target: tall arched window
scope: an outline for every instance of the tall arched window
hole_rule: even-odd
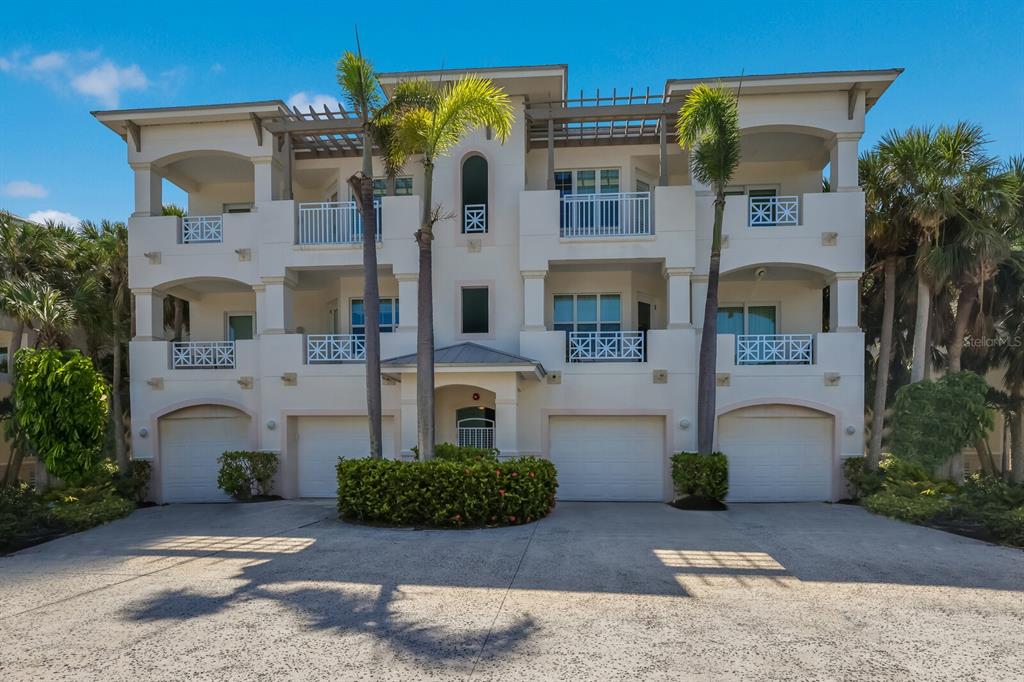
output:
[[[472,155],[465,159],[462,165],[462,188],[463,233],[487,233],[488,172],[488,164],[484,157],[477,155]]]

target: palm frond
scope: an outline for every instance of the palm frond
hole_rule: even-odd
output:
[[[722,192],[734,174],[741,158],[741,140],[739,124],[738,99],[732,91],[720,85],[715,87],[700,83],[690,92],[679,111],[676,122],[677,137],[681,147],[690,148],[692,152],[691,171],[695,179],[702,183],[712,185]]]
[[[336,64],[337,81],[343,92],[343,96],[348,107],[360,116],[364,123],[368,122],[375,110],[380,106],[383,99],[380,89],[377,75],[371,63],[360,55],[346,50]]]

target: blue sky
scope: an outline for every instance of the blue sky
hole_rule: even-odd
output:
[[[819,70],[904,67],[906,71],[869,115],[864,143],[871,144],[888,129],[966,119],[983,125],[992,139],[991,153],[1006,156],[1024,152],[1024,2],[848,2],[708,3],[505,2],[488,12],[480,2],[433,3],[392,0],[367,13],[359,28],[364,52],[380,70],[569,63],[570,90],[661,88],[666,78]],[[0,52],[0,207],[24,216],[52,210],[80,218],[126,219],[132,209],[132,181],[124,143],[90,116],[90,110],[337,95],[333,64],[343,49],[354,47],[352,3],[208,2],[198,3],[80,3],[10,2],[1,15],[6,34]]]

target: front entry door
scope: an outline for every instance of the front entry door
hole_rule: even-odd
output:
[[[456,410],[457,441],[459,446],[467,447],[494,448],[495,409],[483,407],[467,407]]]

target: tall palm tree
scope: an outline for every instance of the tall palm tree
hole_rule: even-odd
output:
[[[877,468],[880,460],[892,354],[897,278],[897,269],[901,261],[907,254],[907,228],[902,196],[881,156],[876,150],[863,154],[859,160],[860,184],[866,195],[866,233],[870,249],[876,259],[880,259],[883,294],[883,306],[872,408],[872,424],[867,463],[870,468]]]
[[[466,74],[454,82],[434,83],[423,80],[406,81],[397,85],[391,100],[385,107],[385,116],[391,117],[393,126],[392,145],[386,152],[396,166],[400,167],[409,156],[420,155],[424,168],[423,202],[421,224],[415,236],[419,251],[417,338],[417,441],[420,457],[432,460],[434,451],[434,345],[432,279],[432,246],[435,224],[443,215],[441,208],[433,205],[433,176],[436,160],[448,154],[472,129],[488,126],[502,143],[509,138],[514,118],[508,95],[488,79]]]
[[[715,195],[713,231],[708,276],[708,285],[699,357],[698,380],[698,452],[709,455],[712,451],[714,440],[716,393],[717,335],[717,317],[723,216],[725,207],[725,191],[739,164],[741,156],[741,143],[737,95],[721,85],[714,87],[700,83],[690,92],[679,111],[676,123],[678,143],[684,149],[692,149],[691,170],[693,178],[712,187]]]
[[[932,275],[925,265],[946,221],[960,214],[969,203],[987,201],[985,188],[997,162],[985,154],[986,139],[981,127],[971,124],[960,122],[952,126],[912,128],[903,133],[892,131],[884,136],[878,147],[879,153],[890,169],[905,198],[907,214],[916,226],[918,246],[917,297],[911,382],[924,379],[931,348],[928,331],[931,305],[934,293]]]
[[[382,101],[380,86],[371,63],[359,54],[346,51],[337,64],[337,78],[349,106],[360,118],[362,129],[362,171],[348,180],[362,215],[363,231],[364,306],[367,413],[368,412],[370,457],[382,458],[382,419],[380,329],[380,304],[376,242],[377,224],[374,203],[372,154],[374,139],[372,120]]]

